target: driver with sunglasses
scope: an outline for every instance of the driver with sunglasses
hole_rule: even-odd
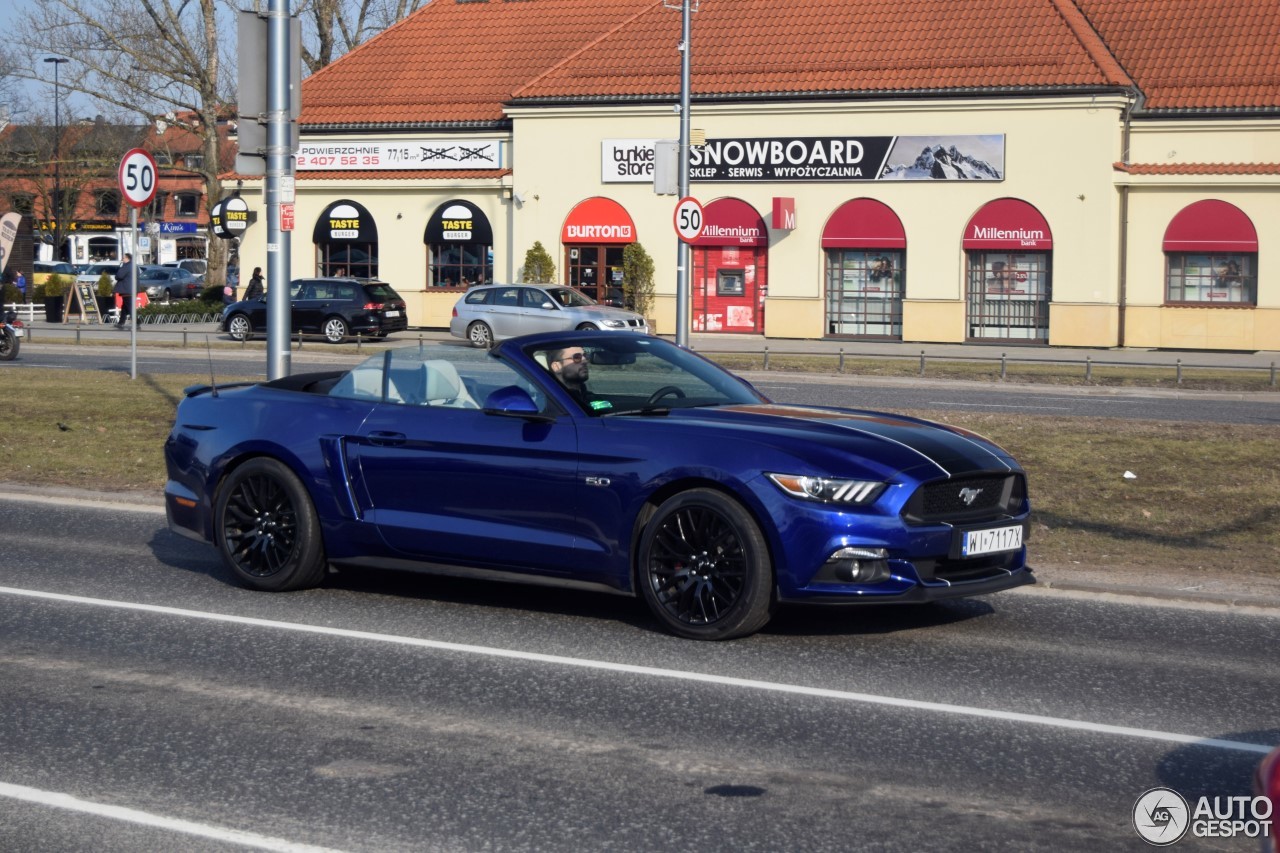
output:
[[[579,345],[560,349],[550,350],[547,355],[549,369],[555,377],[583,407],[590,411],[594,411],[610,407],[608,401],[599,398],[588,389],[586,384],[589,377],[589,364],[584,350]]]

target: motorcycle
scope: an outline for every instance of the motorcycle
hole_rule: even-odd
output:
[[[21,321],[17,319],[16,312],[11,310],[4,313],[3,321],[0,325],[0,361],[7,361],[14,360],[18,355],[21,340],[25,335],[25,330]]]

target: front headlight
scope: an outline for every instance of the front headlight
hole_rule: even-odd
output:
[[[885,483],[877,481],[827,478],[810,476],[769,473],[768,478],[784,491],[792,496],[820,502],[847,505],[866,505],[871,503],[885,490]]]
[[[608,328],[617,329],[625,328],[625,322],[617,320],[601,320],[601,325]]]

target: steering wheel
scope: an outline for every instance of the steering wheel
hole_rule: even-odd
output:
[[[658,389],[650,395],[646,403],[647,406],[653,406],[664,397],[669,396],[674,396],[678,398],[686,398],[686,393],[680,387],[672,385],[667,385]]]

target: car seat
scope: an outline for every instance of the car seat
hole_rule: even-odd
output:
[[[422,367],[425,372],[425,399],[427,405],[463,408],[479,408],[478,403],[471,396],[453,364],[442,360],[430,360],[423,363]]]

